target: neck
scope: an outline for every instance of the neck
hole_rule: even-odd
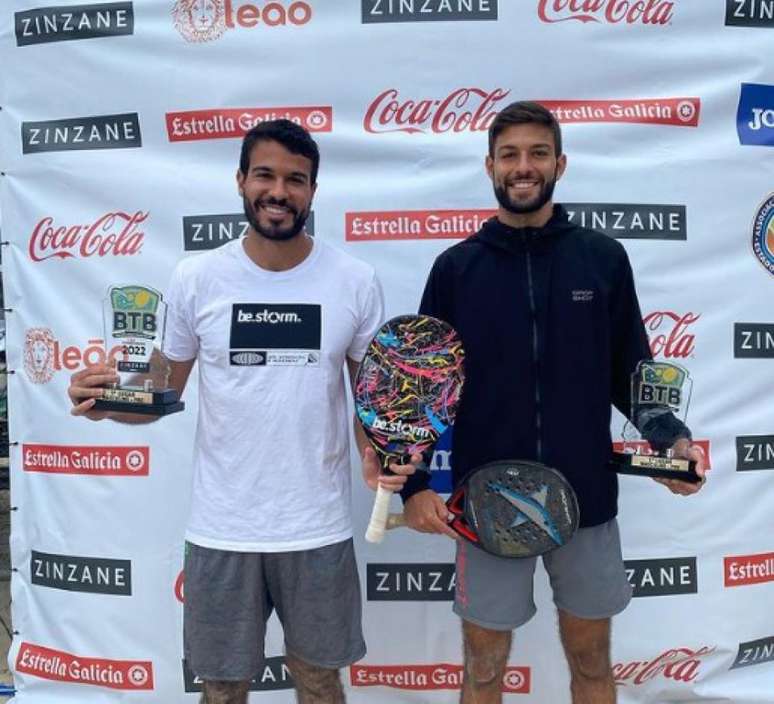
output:
[[[548,200],[540,209],[533,212],[525,213],[514,213],[500,206],[497,217],[500,222],[512,228],[540,228],[545,226],[551,218],[553,211],[553,202]]]
[[[256,265],[265,270],[277,272],[289,270],[303,262],[311,252],[313,244],[311,238],[303,231],[289,240],[272,240],[257,233],[251,228],[248,234],[243,240],[243,245],[245,253]]]

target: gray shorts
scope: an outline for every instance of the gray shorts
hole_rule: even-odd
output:
[[[552,586],[554,602],[558,608],[580,618],[593,619],[608,618],[624,610],[631,598],[632,590],[627,579],[623,562],[617,521],[613,519],[601,525],[580,529],[566,545],[546,554],[542,558]],[[495,630],[511,630],[527,622],[536,612],[533,594],[533,578],[537,558],[503,558],[492,555],[461,540],[457,545],[455,611],[463,619],[483,627]]]
[[[361,595],[352,539],[343,542],[310,550],[273,553],[245,553],[211,549],[187,543],[185,563],[184,648],[186,659],[192,671],[204,680],[244,681],[252,679],[263,664],[266,623],[274,608],[284,628],[285,645],[288,651],[302,660],[316,666],[335,669],[351,664],[364,656],[366,650],[361,628]]]

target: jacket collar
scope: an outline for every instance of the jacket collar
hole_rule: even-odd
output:
[[[510,253],[522,253],[526,251],[546,251],[558,240],[564,236],[575,227],[569,220],[566,210],[560,204],[555,204],[551,218],[543,227],[537,228],[530,227],[520,228],[513,228],[501,222],[495,217],[486,221],[479,231],[474,235],[470,239],[498,249],[504,250]]]

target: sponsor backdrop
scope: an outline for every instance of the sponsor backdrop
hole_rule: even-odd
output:
[[[492,212],[494,198],[483,168],[487,127],[500,107],[521,98],[543,101],[563,123],[570,166],[556,193],[574,219],[622,241],[631,258],[654,355],[684,366],[694,383],[689,421],[712,466],[711,481],[698,498],[674,497],[651,480],[621,479],[620,519],[628,572],[636,597],[614,626],[613,663],[622,702],[771,702],[774,677],[774,537],[771,502],[774,473],[774,308],[774,0],[141,0],[93,4],[60,0],[55,5],[13,0],[0,9],[0,209],[10,377],[14,641],[9,656],[21,703],[195,702],[200,685],[182,660],[183,532],[189,502],[190,448],[197,412],[196,373],[185,396],[186,411],[147,426],[96,424],[69,416],[65,392],[71,372],[121,353],[102,327],[102,301],[111,285],[142,284],[163,292],[175,262],[242,236],[246,228],[234,181],[240,137],[250,126],[274,117],[291,118],[314,132],[323,152],[313,234],[375,265],[383,282],[389,315],[415,311],[428,269],[437,253],[475,230]],[[459,627],[449,608],[454,589],[451,544],[441,538],[396,531],[379,547],[361,541],[373,497],[357,480],[353,494],[368,646],[367,657],[343,673],[352,702],[450,702],[462,679]],[[508,702],[568,702],[568,683],[545,573],[536,575],[537,616],[517,634],[503,688]],[[265,668],[255,680],[251,702],[292,702],[278,624],[272,619]],[[451,452],[447,437],[431,463],[438,487],[447,489]]]

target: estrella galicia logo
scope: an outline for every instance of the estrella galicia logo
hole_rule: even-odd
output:
[[[249,691],[271,691],[292,689],[294,685],[292,677],[286,663],[284,656],[266,657],[262,667],[250,682]],[[184,692],[189,693],[202,691],[202,680],[192,672],[185,658],[182,662],[184,681]]]
[[[419,0],[408,2],[404,0],[362,0],[362,23],[387,23],[441,21],[498,20],[498,0],[471,0],[467,2],[448,2],[448,0]]]
[[[766,470],[774,470],[774,435],[754,435],[736,437],[737,463],[737,471]]]
[[[249,229],[249,224],[243,213],[232,213],[228,214],[212,214],[183,216],[184,251],[198,251],[215,249],[233,240],[238,239],[246,235]],[[305,223],[305,230],[310,236],[314,236],[314,212],[311,211]]]
[[[695,557],[636,560],[625,560],[625,567],[627,578],[633,589],[633,597],[646,597],[685,594],[694,594],[698,592],[696,561]]]
[[[738,653],[736,658],[730,669],[736,669],[774,661],[774,636],[772,636],[752,641],[740,643]]]
[[[622,239],[671,240],[687,240],[687,227],[686,206],[674,204],[624,204],[602,203],[563,203],[570,221],[579,226],[597,230],[613,238]]]
[[[774,324],[768,323],[734,323],[734,358],[774,358]]]
[[[23,46],[53,42],[127,35],[133,34],[134,28],[133,2],[113,2],[107,3],[81,5],[44,7],[15,13],[15,32],[18,46]]]
[[[367,601],[453,601],[455,592],[455,565],[451,563],[371,563],[366,566]]]
[[[21,127],[22,143],[23,154],[60,151],[138,148],[142,146],[140,126],[138,113],[118,114],[33,122],[23,122]]]
[[[62,590],[117,595],[132,595],[131,576],[131,562],[127,560],[74,556],[44,553],[33,550],[31,554],[30,565],[31,582],[36,585]]]
[[[770,274],[774,275],[774,192],[767,197],[767,199],[758,207],[753,221],[752,244],[753,250],[758,260]]]
[[[726,12],[725,23],[727,26],[750,27],[763,27],[774,28],[774,2],[771,0],[726,0]]]
[[[745,145],[770,146],[774,148],[774,85],[743,83],[741,87],[740,96],[737,113],[737,130],[740,144]],[[774,11],[774,1],[772,7]]]

